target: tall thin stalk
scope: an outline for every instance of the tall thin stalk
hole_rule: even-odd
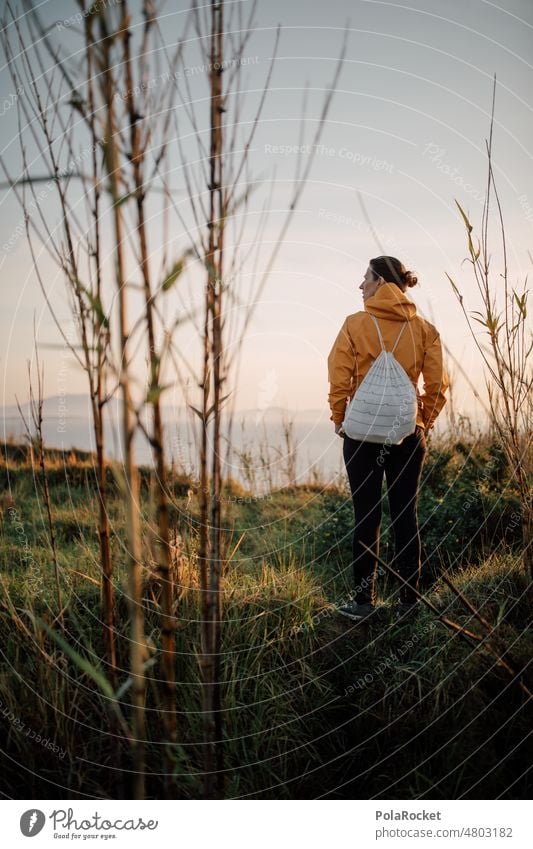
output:
[[[210,98],[209,206],[208,239],[205,261],[207,272],[204,336],[203,415],[201,458],[201,512],[199,550],[203,607],[202,640],[204,738],[205,742],[204,787],[206,798],[223,796],[223,774],[222,718],[220,684],[221,598],[221,558],[220,509],[221,487],[220,452],[221,387],[224,377],[222,370],[222,342],[221,311],[222,307],[224,226],[226,214],[223,174],[223,133],[222,116],[224,111],[222,84],[223,54],[223,0],[213,0],[211,7],[210,69],[209,74]],[[207,495],[207,433],[208,419],[212,411],[213,416],[209,505]],[[213,401],[210,411],[207,404],[212,381]]]
[[[17,404],[19,412],[23,420],[33,460],[34,446],[37,447],[42,484],[43,496],[47,519],[50,546],[54,568],[56,587],[58,611],[57,617],[63,632],[65,628],[57,547],[46,464],[43,429],[44,381],[44,368],[40,365],[36,339],[35,346],[37,381],[37,397],[34,393],[31,375],[31,366],[28,362],[29,398],[30,415],[34,430],[24,414],[17,398]]]
[[[511,287],[509,280],[506,232],[501,205],[494,177],[492,148],[496,84],[494,77],[490,131],[487,143],[487,157],[488,163],[487,188],[481,223],[481,234],[476,247],[472,237],[473,227],[466,213],[456,200],[467,234],[468,256],[481,301],[481,309],[469,312],[460,289],[452,278],[447,274],[485,367],[485,375],[491,422],[497,434],[508,461],[518,489],[521,505],[521,519],[523,543],[523,563],[526,571],[533,579],[533,367],[530,359],[533,348],[533,335],[528,328],[528,297],[527,280],[521,290]],[[498,228],[502,254],[503,270],[495,281],[491,266],[492,244],[489,231],[492,192],[496,200]],[[482,326],[489,348],[482,344],[473,322]]]
[[[198,171],[184,167],[184,174],[191,210],[198,232],[202,259],[207,272],[203,324],[199,331],[202,341],[202,373],[198,381],[202,397],[199,406],[188,405],[200,419],[199,498],[200,519],[198,550],[202,607],[202,641],[201,664],[203,687],[202,699],[204,730],[204,793],[207,799],[224,795],[223,710],[221,675],[222,602],[224,561],[222,546],[221,451],[222,404],[235,392],[222,392],[233,364],[232,387],[238,384],[239,357],[248,326],[286,234],[311,169],[312,156],[301,169],[298,161],[294,186],[286,205],[287,211],[254,291],[247,291],[242,298],[236,289],[242,267],[240,250],[251,192],[249,165],[251,147],[269,90],[279,39],[279,29],[262,89],[251,121],[242,121],[241,61],[252,34],[256,2],[252,2],[245,10],[246,22],[241,4],[226,6],[223,0],[214,0],[206,7],[193,0],[194,22],[199,43],[207,46],[203,57],[208,69],[209,109],[209,143],[207,151],[195,114],[194,101],[185,76],[185,94],[181,99],[201,156]],[[313,137],[313,150],[319,141],[343,62],[345,42],[331,84],[326,92]],[[253,244],[259,254],[266,217],[263,213]],[[230,457],[233,414],[230,410],[228,419],[227,452]],[[224,250],[230,221],[232,225],[231,253]],[[207,201],[204,207],[200,186],[203,180],[207,185]],[[177,126],[176,135],[181,159],[186,161]],[[187,232],[187,225],[173,199],[169,198]],[[237,329],[230,325],[243,315],[242,325]],[[245,126],[243,141],[238,137],[241,126]],[[224,64],[228,52],[231,60]],[[243,301],[248,306],[241,312]]]
[[[172,745],[177,739],[176,709],[175,638],[176,622],[173,610],[174,595],[171,562],[166,469],[164,446],[164,436],[161,406],[161,355],[156,341],[154,297],[150,271],[148,241],[145,212],[146,192],[144,167],[147,147],[141,135],[138,116],[140,111],[135,101],[130,44],[129,14],[126,0],[120,0],[123,11],[122,34],[124,46],[124,68],[126,87],[126,108],[129,118],[131,157],[136,204],[136,227],[139,240],[140,265],[143,283],[145,316],[148,339],[149,369],[149,384],[147,400],[151,406],[153,419],[150,440],[154,454],[156,470],[155,493],[155,523],[158,530],[157,549],[157,565],[162,584],[161,603],[162,658],[163,680],[163,716],[166,738],[171,747],[166,749],[168,760],[167,766],[171,774],[172,766]],[[143,5],[145,42],[154,23],[151,0],[144,0]]]
[[[96,362],[95,377],[91,382],[91,400],[95,438],[97,473],[97,488],[99,507],[99,542],[102,577],[101,592],[101,606],[110,682],[115,688],[117,684],[115,632],[114,627],[114,600],[113,567],[110,545],[110,531],[108,511],[107,468],[104,434],[104,411],[107,400],[107,351],[110,340],[109,327],[102,310],[103,298],[100,220],[101,206],[100,173],[97,159],[98,145],[98,131],[94,115],[96,106],[93,80],[94,66],[92,27],[92,16],[85,16],[85,36],[87,71],[87,117],[92,143],[92,193],[93,199],[91,211],[94,239],[92,250],[94,266],[96,305],[100,307],[94,311],[95,349]]]

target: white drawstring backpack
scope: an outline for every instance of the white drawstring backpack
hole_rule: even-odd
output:
[[[385,349],[382,336],[376,317],[371,315],[376,327],[382,351],[372,365],[357,389],[348,407],[342,426],[346,435],[352,439],[367,442],[399,445],[405,437],[414,433],[416,427],[417,409],[417,401],[416,390],[404,369],[395,357],[394,352],[408,321],[404,322],[392,350],[388,353]]]

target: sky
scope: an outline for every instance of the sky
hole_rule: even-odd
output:
[[[479,230],[487,175],[485,140],[488,136],[494,73],[497,80],[493,149],[494,171],[505,217],[511,282],[519,284],[531,270],[533,214],[532,123],[533,59],[533,4],[528,0],[510,0],[499,5],[485,0],[417,0],[405,3],[370,0],[331,0],[327,2],[259,0],[253,34],[246,48],[241,119],[243,136],[269,69],[278,23],[282,31],[271,84],[250,154],[250,170],[258,189],[244,224],[244,242],[253,248],[259,211],[267,203],[270,213],[255,267],[246,264],[240,282],[242,298],[250,296],[282,226],[298,166],[298,146],[309,154],[326,88],[332,80],[345,31],[347,35],[346,57],[305,189],[244,338],[242,361],[234,389],[237,410],[282,406],[294,411],[315,410],[327,422],[327,356],[346,315],[363,308],[359,286],[370,258],[383,253],[396,256],[419,276],[420,285],[409,292],[420,312],[437,326],[449,355],[456,409],[477,416],[480,410],[456,364],[480,387],[483,380],[480,359],[445,273],[454,277],[470,310],[479,306],[472,274],[465,260],[465,232],[455,200],[467,211],[475,230]],[[84,376],[60,349],[53,349],[60,337],[45,306],[21,227],[22,213],[8,186],[0,192],[0,260],[3,294],[0,321],[0,359],[4,406],[27,397],[26,362],[32,355],[34,318],[46,371],[46,395],[84,393]],[[14,175],[20,167],[15,92],[2,59],[2,155]],[[51,0],[39,4],[39,12],[63,50],[75,50],[74,28],[53,26],[76,15],[77,3]],[[69,322],[62,278],[43,252],[37,259],[62,320]],[[179,1],[163,7],[162,28],[170,46],[178,37],[188,5]],[[207,127],[206,75],[199,72],[190,80],[202,129]],[[181,284],[183,301],[200,305],[198,279],[193,268]],[[175,226],[168,235],[167,254],[179,256],[187,241],[182,228]],[[155,206],[151,226],[154,265],[161,256],[161,220]],[[192,356],[198,351],[198,333],[193,326],[180,330],[180,345]],[[171,176],[179,205],[184,199],[183,171],[176,152]],[[501,269],[498,230],[494,227],[493,275],[496,282]],[[53,198],[44,198],[42,208],[51,221],[60,220]],[[185,123],[180,118],[186,155],[193,161],[194,151]],[[230,346],[240,339],[243,317],[236,312]],[[26,127],[22,134],[39,170],[39,160]],[[178,293],[167,300],[168,315],[179,310]],[[194,68],[196,46],[191,37],[186,60]],[[380,244],[370,230],[359,200],[363,202]],[[182,403],[176,389],[169,403]]]

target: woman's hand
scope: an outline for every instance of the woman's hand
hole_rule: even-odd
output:
[[[342,424],[336,424],[335,427],[335,433],[341,437],[342,438],[346,435],[342,427]]]

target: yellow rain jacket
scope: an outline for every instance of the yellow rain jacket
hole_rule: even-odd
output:
[[[435,327],[417,314],[415,305],[394,283],[383,283],[374,295],[365,302],[364,310],[347,316],[328,356],[328,375],[330,386],[328,400],[331,411],[330,420],[338,424],[343,422],[347,405],[373,362],[381,351],[377,330],[369,314],[373,314],[377,318],[386,350],[391,351],[403,323],[407,319],[409,323],[403,332],[394,355],[405,370],[417,391],[418,405],[417,424],[429,430],[446,402],[445,392],[449,385],[449,380],[444,364],[439,334]],[[417,389],[420,373],[423,377],[423,394]]]

